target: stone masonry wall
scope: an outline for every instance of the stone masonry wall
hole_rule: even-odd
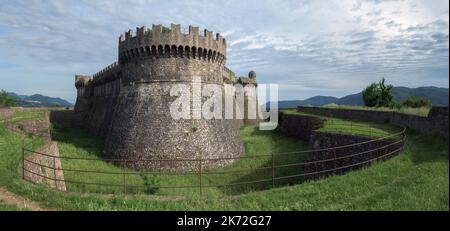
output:
[[[126,87],[122,90],[115,108],[115,115],[112,119],[110,127],[111,129],[106,139],[104,157],[119,159],[134,159],[143,161],[132,161],[126,163],[131,167],[154,169],[196,169],[199,161],[144,161],[150,159],[195,159],[235,157],[243,154],[243,147],[239,132],[239,120],[214,119],[210,120],[198,119],[173,119],[170,114],[169,104],[174,100],[169,94],[171,83],[144,83]],[[203,166],[220,166],[233,160],[218,160],[216,161],[203,161]]]
[[[61,191],[66,191],[63,172],[62,170],[56,170],[62,168],[60,159],[59,158],[59,150],[56,142],[49,142],[35,152],[38,152],[25,157],[23,169],[24,179],[38,184],[44,184]]]
[[[311,179],[325,176],[333,174],[342,174],[368,165],[372,163],[372,159],[379,158],[375,161],[381,161],[387,159],[400,152],[403,145],[401,140],[401,136],[391,137],[396,139],[373,140],[373,138],[335,133],[312,131],[308,145],[308,150],[318,150],[316,151],[308,152],[307,155],[306,162],[310,162],[315,161],[315,163],[305,165],[304,172],[312,175],[307,175],[306,179]],[[325,161],[323,160],[337,159],[330,161]],[[315,173],[313,172],[325,171],[321,173]]]
[[[322,127],[324,122],[323,119],[314,116],[296,115],[291,115],[280,112],[278,117],[279,121],[279,128],[282,133],[287,136],[292,137],[298,138],[305,141],[308,141],[311,135],[311,132]]]
[[[373,111],[365,110],[339,109],[334,108],[312,107],[299,106],[297,109],[303,112],[333,117],[377,122],[381,123],[388,122],[413,129],[423,133],[435,135],[440,135],[445,137],[449,137],[448,122],[448,107],[433,107],[430,111],[427,117],[406,114],[394,112]]]
[[[214,37],[212,32],[206,30],[200,33],[199,28],[190,26],[188,31],[182,31],[180,25],[172,24],[170,29],[154,24],[150,30],[145,27],[136,28],[136,32],[129,31],[118,39],[118,60],[94,75],[92,79],[85,76],[76,76],[77,98],[72,125],[83,127],[104,138],[105,142],[103,157],[108,158],[134,160],[120,163],[139,169],[196,169],[199,161],[166,161],[169,159],[195,159],[237,157],[243,154],[243,145],[239,135],[239,126],[242,121],[231,119],[173,119],[170,112],[170,105],[178,97],[170,96],[170,89],[177,84],[184,84],[191,86],[194,77],[199,77],[202,84],[212,84],[222,87],[231,74],[225,67],[226,59],[226,41],[218,33]],[[203,166],[219,166],[233,161],[231,160],[203,161]],[[165,159],[165,161],[147,161],[151,159]],[[202,103],[208,100],[202,97]],[[190,94],[194,95],[191,87]]]

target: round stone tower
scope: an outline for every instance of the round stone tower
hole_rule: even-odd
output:
[[[189,26],[189,33],[182,33],[179,25],[172,24],[170,29],[154,24],[150,30],[145,27],[137,28],[135,35],[131,30],[119,37],[119,60],[121,89],[114,107],[108,133],[105,139],[104,157],[139,160],[126,162],[127,166],[142,169],[190,169],[197,168],[199,163],[194,161],[188,161],[184,159],[203,159],[237,157],[243,153],[243,146],[239,136],[239,121],[231,119],[173,119],[170,112],[170,105],[178,97],[170,96],[170,89],[176,84],[184,83],[190,86],[194,76],[200,77],[202,84],[216,84],[222,87],[223,81],[224,66],[226,59],[226,42],[218,33],[214,38],[212,32],[205,30],[200,35],[198,27]],[[201,162],[203,166],[220,166],[233,160],[210,160]],[[193,92],[191,87],[191,106]]]

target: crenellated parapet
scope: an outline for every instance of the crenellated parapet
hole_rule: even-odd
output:
[[[118,79],[118,73],[121,69],[121,68],[118,62],[114,62],[93,75],[93,83],[94,85],[98,85],[115,80],[117,77]]]
[[[199,27],[189,26],[188,33],[183,33],[179,24],[171,24],[171,28],[166,28],[161,25],[153,25],[151,29],[147,29],[145,26],[136,28],[136,33],[130,30],[119,37],[119,62],[126,62],[133,59],[145,57],[162,58],[177,58],[198,59],[213,63],[225,64],[226,58],[226,41],[218,32],[214,37],[212,31],[205,30],[200,34]]]
[[[171,24],[170,28],[155,24],[151,28],[139,27],[134,32],[130,30],[119,38],[118,47],[118,60],[102,69],[91,77],[82,76],[76,77],[77,99],[74,114],[73,124],[87,129],[104,138],[104,148],[102,157],[109,159],[127,159],[134,160],[121,165],[138,169],[168,169],[172,170],[185,169],[195,170],[199,166],[183,161],[159,162],[141,160],[147,159],[200,158],[226,158],[219,161],[204,162],[205,167],[224,166],[244,153],[244,148],[239,136],[240,119],[208,119],[187,118],[179,119],[172,117],[171,106],[177,98],[172,95],[173,87],[181,83],[187,84],[198,77],[202,83],[225,88],[223,84],[238,84],[238,79],[235,73],[226,67],[226,41],[221,35],[192,26],[187,29],[182,28],[177,24]],[[255,82],[257,76],[253,74],[248,78]],[[197,94],[193,87],[188,90],[192,94]],[[207,97],[201,97],[203,104]],[[195,103],[193,97],[188,102]],[[247,102],[250,97],[245,94]]]

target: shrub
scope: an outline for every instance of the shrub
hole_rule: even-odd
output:
[[[415,108],[426,107],[431,107],[431,102],[427,99],[423,97],[409,96],[402,102],[402,106],[407,107]]]
[[[365,88],[362,92],[364,102],[366,106],[371,107],[388,107],[392,108],[395,107],[395,102],[393,101],[392,86],[393,85],[386,85],[385,83],[385,79],[383,78],[377,83],[373,83]]]
[[[162,29],[162,33],[167,33],[171,32],[171,29],[167,27],[163,26]]]
[[[157,175],[153,175],[149,176],[142,173],[141,176],[144,182],[145,190],[146,193],[150,194],[154,194],[158,192],[160,188],[158,187],[159,185],[159,180]]]
[[[0,106],[16,106],[17,103],[15,98],[7,93],[5,90],[1,90],[0,93]]]

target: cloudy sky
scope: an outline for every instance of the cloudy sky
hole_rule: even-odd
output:
[[[280,99],[302,99],[316,95],[342,96],[360,91],[365,85],[384,77],[392,84],[411,87],[424,86],[448,87],[449,81],[449,4],[447,0],[388,0],[290,1],[245,1],[241,0],[215,1],[208,0],[190,1],[146,1],[142,0],[130,1],[45,1],[33,0],[15,1],[1,0],[0,5],[0,88],[22,94],[38,93],[65,98],[71,102],[75,102],[74,74],[92,74],[116,60],[118,37],[127,30],[143,25],[179,23],[184,27],[191,25],[207,28],[226,36],[228,47],[227,65],[239,75],[246,75],[251,68],[256,71],[259,83],[279,83]]]

